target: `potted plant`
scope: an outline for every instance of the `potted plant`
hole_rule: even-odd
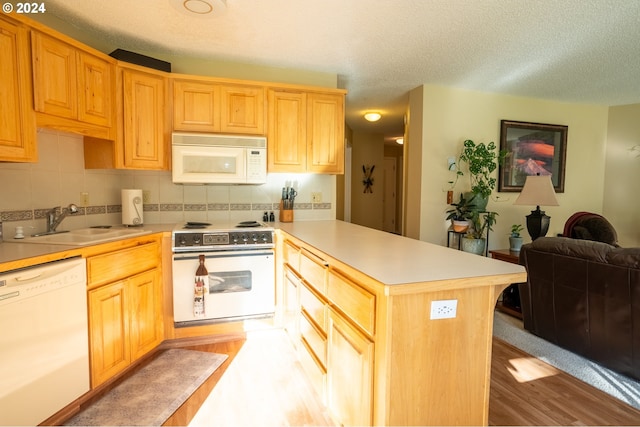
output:
[[[469,172],[471,187],[471,192],[478,197],[476,204],[479,211],[484,211],[489,197],[496,186],[497,179],[492,175],[506,155],[506,151],[497,152],[496,144],[492,141],[486,144],[481,142],[477,144],[472,140],[469,139],[464,141],[462,151],[459,157],[458,163],[465,162]],[[457,177],[463,176],[464,172],[458,168]]]
[[[523,239],[520,235],[520,233],[523,229],[523,226],[520,224],[513,224],[511,227],[511,233],[509,238],[510,244],[510,251],[519,252],[523,243]]]
[[[446,211],[447,215],[446,219],[451,220],[453,231],[461,233],[466,232],[471,223],[470,221],[472,217],[475,205],[473,205],[472,200],[465,198],[461,192],[460,199],[457,203],[451,203],[452,208]]]
[[[478,210],[473,210],[471,219],[472,225],[462,240],[462,250],[465,251],[481,255],[485,252],[486,240],[486,231],[493,231],[493,225],[495,225],[498,214],[495,212],[482,212]]]

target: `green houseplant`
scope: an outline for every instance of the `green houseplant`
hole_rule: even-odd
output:
[[[510,251],[519,252],[523,243],[523,239],[520,235],[520,233],[523,229],[523,226],[520,224],[513,224],[511,227],[511,231],[509,239],[510,241]]]
[[[486,231],[493,231],[493,225],[495,225],[498,213],[494,212],[484,212],[477,210],[473,210],[471,219],[472,225],[462,240],[462,249],[467,252],[478,254],[484,253],[486,244]]]
[[[486,209],[486,204],[490,195],[496,186],[497,180],[493,175],[498,166],[504,159],[506,152],[502,151],[498,152],[496,144],[492,141],[488,143],[476,143],[472,140],[468,139],[464,141],[462,150],[457,163],[465,163],[468,168],[471,186],[471,192],[479,197],[484,203],[484,205],[478,201],[476,203],[481,211]],[[464,172],[458,168],[457,177],[463,176]]]
[[[446,211],[447,215],[446,219],[452,221],[452,229],[457,232],[464,232],[469,228],[475,207],[473,203],[472,199],[465,198],[463,193],[461,192],[459,202],[449,204],[452,208]]]

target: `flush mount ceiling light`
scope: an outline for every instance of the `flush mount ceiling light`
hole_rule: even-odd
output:
[[[226,9],[226,0],[169,0],[169,2],[173,8],[187,15],[205,17],[222,14]]]
[[[400,145],[403,145],[404,141],[404,138],[402,137],[398,137],[400,138],[396,138],[396,143]]]
[[[367,121],[374,122],[378,121],[382,117],[380,113],[374,112],[368,112],[364,114],[364,117]]]

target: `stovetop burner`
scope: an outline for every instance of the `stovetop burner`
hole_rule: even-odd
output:
[[[172,244],[174,252],[238,250],[273,248],[275,246],[273,237],[274,233],[273,227],[258,221],[244,221],[237,223],[213,223],[190,221],[184,224],[177,224],[172,234]]]
[[[202,229],[206,228],[211,225],[211,223],[201,222],[188,222],[184,225],[183,229]]]

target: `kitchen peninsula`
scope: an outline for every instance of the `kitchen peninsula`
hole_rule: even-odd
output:
[[[494,306],[501,291],[510,284],[525,281],[526,273],[523,267],[340,221],[309,221],[280,224],[278,277],[283,279],[282,288],[285,326],[297,348],[300,361],[319,394],[323,396],[331,414],[339,424],[349,425],[486,425],[488,421],[491,349]]]

